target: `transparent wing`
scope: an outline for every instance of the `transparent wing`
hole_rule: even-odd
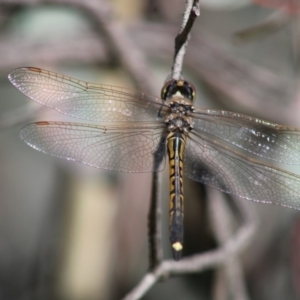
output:
[[[38,122],[27,125],[23,128],[20,133],[21,138],[29,145],[35,149],[54,156],[80,162],[93,167],[120,171],[125,172],[149,172],[154,171],[154,165],[156,166],[162,161],[158,170],[163,170],[165,162],[165,144],[161,137],[165,131],[165,126],[155,126],[147,124],[140,124],[136,126],[123,125],[122,127],[116,125],[108,126],[96,126],[85,124],[54,122]],[[157,154],[154,159],[154,151]]]
[[[280,162],[292,164],[300,164],[300,129],[285,126],[272,123],[259,119],[245,115],[226,111],[216,110],[203,110],[197,109],[193,115],[194,119],[194,130],[200,134],[203,131],[212,135],[233,145],[241,148],[249,152],[262,157]]]
[[[29,67],[27,68],[19,68],[12,71],[9,75],[9,79],[16,88],[31,99],[42,104],[55,109],[60,112],[70,116],[87,120],[99,122],[104,121],[110,121],[114,122],[123,121],[148,121],[157,119],[157,113],[160,108],[165,105],[161,99],[141,92],[114,86],[90,83],[52,72],[37,68]]]
[[[265,203],[270,203],[293,208],[300,209],[300,176],[294,174],[280,169],[265,165],[231,150],[227,147],[215,141],[208,139],[206,135],[199,135],[197,133],[191,135],[187,142],[184,163],[185,161],[184,169],[185,175],[192,179],[216,188],[224,192],[250,200]]]

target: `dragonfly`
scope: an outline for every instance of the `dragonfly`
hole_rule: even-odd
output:
[[[61,158],[82,163],[93,167],[124,172],[158,172],[165,168],[166,160],[169,160],[170,193],[169,226],[171,246],[174,259],[178,260],[182,257],[183,243],[183,225],[184,209],[183,175],[232,195],[258,202],[275,204],[300,210],[300,176],[275,166],[276,161],[287,164],[300,164],[300,129],[273,123],[253,117],[230,111],[194,108],[196,93],[194,86],[186,80],[168,80],[162,89],[160,98],[140,91],[108,85],[87,82],[34,67],[14,69],[8,76],[12,84],[21,92],[33,100],[66,115],[82,119],[89,122],[78,123],[47,121],[34,122],[21,129],[20,136],[28,145],[39,151]],[[266,165],[265,160],[271,161]]]

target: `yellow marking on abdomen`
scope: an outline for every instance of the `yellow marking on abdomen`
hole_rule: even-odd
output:
[[[178,132],[171,132],[167,138],[167,147],[169,158],[170,186],[170,209],[169,207],[170,221],[169,225],[170,233],[170,237],[174,259],[179,260],[181,256],[183,245],[183,215],[184,217],[183,208],[184,203],[183,188],[183,155],[185,147],[185,135]]]

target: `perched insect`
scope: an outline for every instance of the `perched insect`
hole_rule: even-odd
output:
[[[283,126],[241,114],[226,111],[194,108],[195,90],[192,84],[183,80],[172,80],[166,83],[162,90],[161,98],[148,95],[142,92],[114,86],[90,83],[37,68],[30,67],[16,69],[9,74],[9,79],[16,88],[31,99],[67,115],[100,123],[99,125],[45,121],[29,124],[20,131],[21,138],[29,145],[35,149],[51,155],[79,162],[98,168],[127,172],[148,172],[161,171],[165,165],[165,157],[168,156],[170,173],[170,237],[174,259],[180,259],[183,247],[183,174],[192,179],[216,188],[224,192],[250,200],[300,209],[300,176],[278,168],[270,166],[246,156],[243,152],[248,152],[258,157],[285,163],[300,164],[300,129]]]

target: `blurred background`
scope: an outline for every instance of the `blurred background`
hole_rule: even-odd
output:
[[[173,55],[174,39],[180,27],[185,2],[176,0],[162,0],[68,1],[0,0],[0,229],[0,299],[70,299],[74,300],[119,299],[137,284],[148,268],[147,217],[150,198],[151,174],[124,174],[96,169],[51,157],[33,150],[20,140],[19,131],[25,124],[37,120],[72,120],[51,110],[42,107],[22,95],[8,82],[7,75],[15,68],[25,66],[39,67],[88,81],[141,89],[145,86],[152,86],[151,94],[159,96],[161,88],[170,71]],[[183,66],[183,75],[197,86],[197,107],[223,109],[244,113],[275,122],[300,127],[299,63],[300,27],[299,16],[300,2],[288,0],[213,0],[201,0],[201,15],[195,22]],[[256,230],[243,254],[235,259],[239,272],[229,275],[224,268],[212,269],[198,274],[171,278],[154,286],[143,299],[244,299],[267,300],[300,299],[300,216],[297,211],[263,204],[246,202],[246,210],[250,210]],[[208,192],[196,182],[186,179],[185,256],[216,249],[220,241],[211,220]],[[168,169],[162,175],[163,225],[163,245],[165,258],[171,258],[168,230]],[[121,44],[125,36],[119,36],[114,43],[106,24],[121,24],[130,43]],[[229,288],[230,279],[238,282],[244,290],[242,298]],[[131,68],[143,67],[146,83],[134,77]],[[105,8],[109,6],[110,18],[101,19],[93,7]],[[231,210],[233,233],[241,226]],[[231,209],[224,198],[225,209]]]

